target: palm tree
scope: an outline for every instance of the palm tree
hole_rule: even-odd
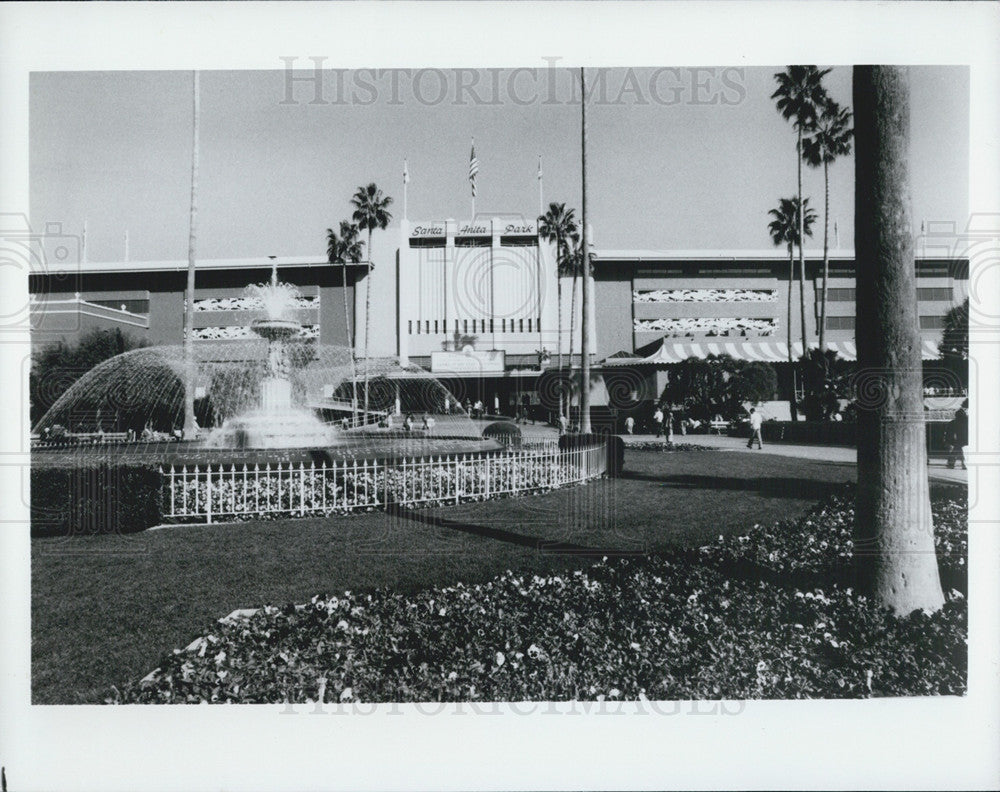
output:
[[[365,186],[359,187],[350,201],[355,208],[351,218],[360,230],[366,230],[368,237],[367,253],[368,253],[366,287],[364,390],[364,423],[368,423],[369,399],[369,344],[371,317],[370,307],[372,263],[372,235],[374,230],[384,230],[393,218],[387,207],[392,204],[392,198],[384,194],[373,182]]]
[[[797,244],[801,252],[800,235],[800,228],[804,230],[807,236],[811,236],[813,224],[817,217],[815,211],[810,208],[806,198],[804,203],[805,209],[804,216],[799,210],[799,203],[796,197],[779,199],[779,207],[770,210],[769,215],[774,218],[768,225],[769,234],[775,245],[786,245],[789,258],[789,276],[787,298],[787,345],[788,361],[794,378],[794,358],[792,343],[792,295],[794,280],[794,249]],[[794,379],[790,390],[790,409],[792,421],[797,420],[797,410]]]
[[[587,435],[591,433],[590,407],[590,361],[589,352],[590,330],[589,323],[590,301],[588,288],[590,268],[590,254],[587,224],[587,122],[586,118],[587,92],[586,70],[582,66],[580,70],[581,92],[581,235],[583,240],[582,247],[582,270],[584,274],[581,314],[581,357],[580,434]]]
[[[557,337],[558,367],[561,373],[563,368],[562,327],[561,279],[572,272],[570,259],[568,254],[570,243],[575,243],[579,237],[573,209],[567,209],[565,203],[551,202],[547,212],[539,218],[538,232],[542,238],[555,244],[557,276]],[[563,414],[562,393],[560,390],[560,414]]]
[[[805,132],[812,131],[818,112],[818,108],[827,102],[828,98],[822,84],[822,79],[831,69],[820,70],[815,66],[788,66],[785,71],[774,75],[778,86],[771,98],[776,100],[776,108],[786,120],[792,121],[797,135],[796,151],[797,171],[797,199],[802,202],[802,183],[803,137]],[[802,327],[803,355],[807,348],[807,333],[805,321],[805,307],[804,284],[805,275],[803,246],[799,244],[800,295],[800,306]],[[801,216],[798,236],[801,241],[805,236]]]
[[[357,418],[357,402],[356,383],[357,377],[355,353],[348,299],[348,283],[347,270],[348,264],[356,264],[361,261],[364,251],[364,242],[359,239],[359,227],[351,222],[341,220],[338,233],[332,229],[327,228],[327,250],[329,263],[342,265],[342,285],[347,343],[350,353],[352,376],[352,418]]]
[[[191,183],[189,221],[189,242],[185,316],[185,390],[183,435],[185,439],[191,438],[197,430],[194,408],[195,393],[194,330],[195,259],[196,245],[197,195],[199,160],[200,90],[198,71],[193,71],[193,116],[192,139]]]
[[[825,330],[829,260],[829,165],[839,157],[850,153],[853,131],[850,127],[852,113],[832,100],[828,100],[822,107],[811,134],[803,140],[803,156],[809,167],[823,167],[824,181],[824,197],[823,277],[819,334],[819,349],[825,349]]]
[[[855,169],[856,331],[858,376],[867,375],[863,388],[858,386],[857,485],[854,534],[854,559],[861,587],[897,614],[908,614],[917,609],[938,610],[944,603],[936,557],[928,487],[922,390],[922,366],[910,206],[909,140],[910,98],[907,68],[884,66],[854,66],[853,77],[856,150]]]

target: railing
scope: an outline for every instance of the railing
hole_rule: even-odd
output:
[[[164,481],[164,516],[171,521],[225,520],[260,514],[318,515],[403,505],[458,503],[512,494],[543,491],[595,478],[606,473],[606,449],[604,443],[576,449],[560,449],[555,445],[485,454],[464,454],[394,461],[352,459],[315,465],[280,463],[250,466],[230,464],[171,467],[162,470]]]

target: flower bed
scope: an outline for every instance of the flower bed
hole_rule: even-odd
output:
[[[768,698],[847,698],[877,696],[965,694],[967,605],[961,593],[951,592],[942,611],[898,618],[846,587],[802,590],[754,578],[729,578],[719,567],[679,557],[600,562],[585,572],[539,577],[506,573],[483,585],[454,585],[404,597],[383,589],[363,595],[316,596],[307,606],[267,607],[246,618],[219,622],[211,634],[166,657],[146,680],[112,692],[109,703],[483,701]],[[763,546],[738,539],[726,547],[733,557],[765,558],[778,569],[796,568],[799,546],[781,530],[754,529]],[[839,536],[845,505],[835,499],[810,513],[799,524],[807,535]],[[938,518],[949,525],[938,548],[964,548],[959,505],[936,503]],[[836,551],[808,552],[804,563],[817,569],[839,555],[842,539]],[[809,529],[830,518],[833,526]]]
[[[850,561],[853,553],[854,491],[853,486],[847,486],[819,504],[798,520],[766,525],[757,524],[742,534],[719,538],[718,543],[701,548],[701,560],[717,565],[730,566],[738,564],[750,565],[779,577],[823,576],[828,580],[848,577]],[[931,502],[935,544],[944,587],[956,587],[965,591],[967,576],[967,537],[968,509],[964,492],[956,493],[934,497]]]
[[[719,447],[703,445],[692,443],[676,443],[652,440],[636,441],[630,442],[626,440],[625,445],[627,449],[631,450],[654,451],[673,452],[694,451],[717,451]]]

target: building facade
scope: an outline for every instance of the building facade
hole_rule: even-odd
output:
[[[395,316],[381,314],[372,321],[394,321],[397,357],[430,371],[459,398],[508,415],[524,404],[552,412],[563,397],[576,401],[580,363],[582,280],[559,275],[553,246],[540,238],[536,222],[515,214],[456,221],[401,221],[396,264]],[[649,403],[661,393],[673,365],[687,358],[721,354],[774,364],[783,388],[791,381],[788,341],[790,327],[793,359],[802,356],[803,300],[806,344],[817,346],[822,297],[822,257],[808,252],[803,292],[797,277],[789,281],[790,261],[777,251],[666,251],[593,249],[591,333],[592,402],[597,408],[630,409]],[[186,261],[81,263],[57,272],[40,269],[30,274],[32,343],[36,348],[61,340],[71,344],[90,328],[118,328],[151,344],[183,344]],[[357,300],[363,300],[366,265],[330,265],[323,256],[198,261],[195,297],[195,342],[249,338],[254,308],[243,293],[248,283],[265,282],[275,267],[280,279],[297,285],[301,293],[296,317],[303,325],[303,336],[324,344],[345,345],[350,336],[360,351]],[[916,261],[918,306],[925,361],[935,360],[946,313],[968,296],[968,260],[919,256]],[[830,253],[825,341],[843,359],[854,360],[855,265],[852,251],[837,250]],[[375,308],[392,303],[374,298]]]
[[[29,274],[31,336],[33,349],[61,341],[71,345],[90,329],[118,329],[143,342],[159,345],[182,344],[185,338],[185,294],[187,279],[187,261],[79,262],[57,271],[42,268]],[[267,281],[275,268],[280,279],[296,284],[301,293],[295,318],[303,323],[303,336],[327,344],[346,345],[348,336],[348,319],[352,328],[355,322],[355,291],[357,282],[365,277],[365,265],[332,265],[320,257],[265,257],[257,258],[197,261],[194,303],[194,341],[240,340],[253,337],[248,326],[256,309],[243,293],[248,284]],[[345,290],[349,317],[345,318]]]

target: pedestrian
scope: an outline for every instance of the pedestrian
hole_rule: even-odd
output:
[[[653,415],[653,420],[655,431],[656,438],[660,437],[663,430],[663,421],[664,415],[662,410],[658,405]]]
[[[404,424],[405,429],[407,433],[411,433],[413,429],[414,423],[414,419],[412,414],[407,414]]]
[[[673,408],[668,406],[664,414],[665,436],[668,443],[673,444]]]
[[[500,402],[499,395],[495,393],[493,402],[494,406],[494,415],[498,416],[501,415],[500,408]]]
[[[762,436],[762,415],[753,408],[750,408],[750,428],[751,434],[747,445],[748,449],[752,449],[755,440],[758,444],[758,449],[763,449]]]
[[[625,427],[627,434],[632,435],[634,431],[634,427],[635,421],[633,416],[630,415],[625,418]]]
[[[948,425],[947,431],[950,447],[947,462],[947,467],[953,469],[957,460],[961,465],[961,469],[967,469],[964,453],[964,448],[968,443],[968,415],[964,406],[957,410],[954,418]]]
[[[560,414],[559,418],[560,434],[561,435],[567,434],[568,426],[568,419],[565,414]]]

